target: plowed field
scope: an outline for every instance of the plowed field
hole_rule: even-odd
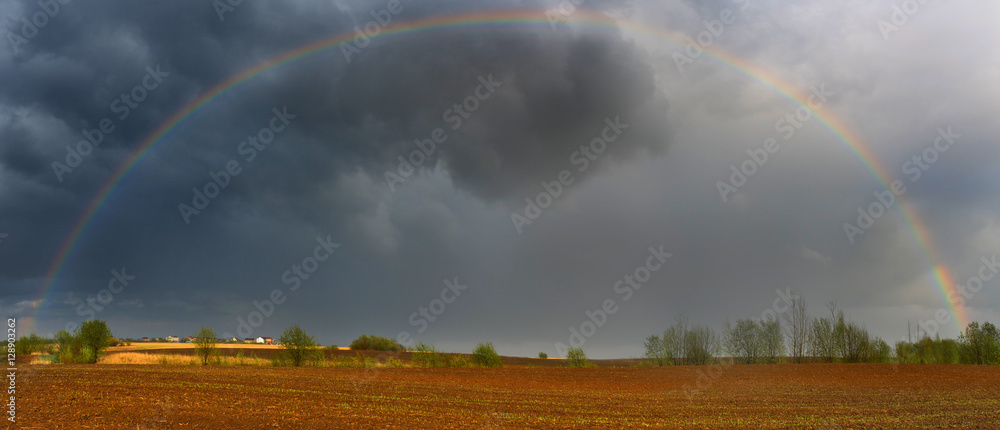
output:
[[[509,367],[501,369],[347,368],[290,368],[215,366],[99,365],[26,365],[19,370],[18,428],[53,429],[109,428],[114,429],[217,429],[452,428],[456,429],[589,428],[783,428],[810,429],[891,428],[1000,428],[1000,366],[833,364],[702,367],[568,369],[548,367]]]

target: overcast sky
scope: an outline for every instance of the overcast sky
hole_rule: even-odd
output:
[[[501,355],[554,354],[578,330],[590,357],[639,357],[644,336],[661,331],[683,313],[694,323],[720,327],[724,319],[759,317],[788,291],[806,297],[813,315],[825,315],[828,300],[890,342],[906,336],[906,326],[951,309],[933,279],[934,264],[943,265],[963,285],[1000,251],[1000,54],[1000,4],[987,0],[962,2],[822,1],[584,1],[581,13],[561,14],[553,1],[517,0],[474,2],[453,0],[244,2],[230,9],[225,2],[74,2],[42,6],[32,0],[0,4],[5,45],[0,54],[0,234],[0,310],[45,336],[90,317],[106,320],[117,337],[192,335],[201,325],[236,336],[276,336],[295,322],[324,344],[345,345],[363,332],[394,337],[402,332],[447,351],[470,351],[478,341],[493,341]],[[201,95],[241,72],[302,46],[391,19],[390,24],[461,13],[528,10],[568,21],[555,26],[478,27],[426,32],[347,45],[259,74],[200,109],[144,156],[97,212],[44,298],[38,295],[51,263],[92,200],[149,135]],[[575,20],[595,12],[703,40],[814,99],[804,107],[718,60],[685,54],[685,45],[629,31],[580,26]],[[906,187],[887,212],[858,228],[859,208],[866,212],[884,189],[855,154],[824,126],[818,115],[838,119],[858,135],[890,177]],[[1000,322],[999,276],[963,300],[972,320]],[[927,231],[930,246],[922,248],[899,211],[903,200]],[[939,334],[955,337],[955,323],[946,323]],[[864,233],[848,235],[845,222]]]

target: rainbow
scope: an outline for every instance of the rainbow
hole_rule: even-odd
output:
[[[264,72],[293,64],[311,56],[339,48],[343,43],[352,41],[355,35],[352,31],[310,43],[265,61],[220,83],[180,109],[153,131],[125,160],[91,200],[59,249],[49,267],[38,296],[44,299],[56,281],[61,269],[91,222],[116,188],[144,157],[187,120],[223,95]],[[373,37],[373,41],[433,31],[452,30],[547,28],[551,26],[544,11],[499,11],[440,16],[390,24]],[[937,262],[926,225],[908,203],[899,199],[898,210],[916,242],[925,252],[933,268],[933,280],[938,286],[955,319],[957,327],[962,330],[968,321],[964,308],[956,304],[958,296],[947,268]],[[778,76],[715,46],[704,48],[704,56],[758,82],[796,105],[806,105],[808,96]],[[671,31],[580,9],[571,16],[571,28],[599,31],[624,31],[666,41],[682,47],[691,39]],[[862,139],[838,118],[830,113],[818,111],[813,114],[835,138],[849,149],[879,183],[887,188],[892,179]]]

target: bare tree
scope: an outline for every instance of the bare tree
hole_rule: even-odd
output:
[[[685,363],[692,365],[705,365],[711,363],[718,353],[720,346],[719,338],[716,332],[709,327],[704,326],[694,325],[685,334]]]
[[[802,364],[805,360],[806,351],[810,341],[810,321],[807,310],[807,305],[805,299],[800,295],[793,299],[788,310],[783,314],[785,333],[788,339],[790,348],[790,352],[794,362]]]
[[[691,364],[684,361],[689,355],[687,349],[688,343],[686,338],[689,332],[689,324],[686,315],[681,314],[677,319],[673,328],[675,330],[672,337],[674,347],[672,350],[675,354],[675,364]]]
[[[843,357],[848,348],[848,325],[843,310],[838,310],[835,301],[830,301],[826,303],[830,314],[830,322],[832,330],[831,335],[834,357]]]
[[[644,357],[650,361],[650,362],[658,366],[663,366],[666,360],[663,340],[657,335],[649,335],[644,343],[645,351]]]
[[[722,347],[726,355],[729,357],[731,364],[736,364],[736,360],[738,353],[738,348],[733,327],[730,322],[728,316],[724,321],[721,338]]]
[[[844,341],[843,358],[845,362],[852,363],[860,363],[870,361],[872,341],[868,332],[864,326],[852,322],[845,325],[844,333]]]
[[[663,355],[666,362],[673,365],[680,365],[684,352],[684,334],[679,327],[675,326],[664,330],[662,340]]]

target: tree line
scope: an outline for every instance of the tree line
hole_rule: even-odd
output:
[[[800,296],[792,299],[786,312],[761,319],[747,318],[732,323],[727,319],[719,333],[709,327],[691,324],[683,315],[660,334],[652,334],[645,339],[643,356],[648,364],[656,366],[673,365],[704,365],[722,361],[724,356],[731,364],[770,364],[782,362],[802,363],[807,362],[880,363],[969,364],[1000,365],[1000,332],[994,324],[971,322],[957,339],[942,339],[937,335],[932,338],[926,333],[915,341],[911,337],[892,346],[882,338],[872,335],[863,324],[851,321],[831,301],[827,305],[827,315],[810,318],[805,300]]]

